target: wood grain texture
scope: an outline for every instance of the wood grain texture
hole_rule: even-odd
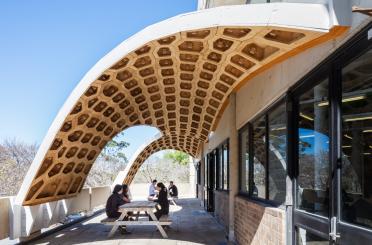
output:
[[[196,157],[201,146],[217,123],[230,93],[254,76],[281,61],[319,43],[329,40],[335,36],[323,32],[263,26],[245,27],[224,26],[180,32],[149,42],[130,53],[114,64],[95,80],[80,98],[63,123],[35,176],[22,205],[32,205],[71,197],[80,192],[93,163],[108,141],[121,131],[136,125],[147,125],[156,127],[161,131],[162,137],[146,147],[136,160],[124,182],[130,183],[143,162],[153,153],[166,149],[176,149]]]

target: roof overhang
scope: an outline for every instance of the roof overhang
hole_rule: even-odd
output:
[[[154,126],[160,129],[164,142],[158,148],[179,149],[195,156],[211,130],[217,124],[219,116],[225,105],[229,94],[246,82],[253,76],[290,57],[342,33],[348,27],[335,25],[335,20],[327,6],[320,4],[275,3],[219,7],[180,15],[147,27],[122,43],[99,61],[83,78],[71,94],[57,115],[44,139],[17,195],[16,202],[25,205],[32,205],[71,197],[79,193],[94,161],[106,143],[122,130],[134,125],[144,124]]]

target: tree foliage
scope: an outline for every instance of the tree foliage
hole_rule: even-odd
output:
[[[164,156],[165,159],[169,159],[170,160],[174,163],[178,164],[179,165],[187,165],[189,162],[189,155],[183,152],[179,151],[168,151]]]
[[[124,135],[124,132],[120,132],[117,136],[107,143],[103,150],[101,151],[100,156],[102,158],[106,159],[106,161],[111,161],[109,160],[117,161],[125,163],[127,163],[128,160],[126,156],[122,151],[124,149],[128,147],[129,143],[123,140],[121,140]]]
[[[93,187],[111,185],[118,173],[124,169],[128,161],[126,156],[122,150],[129,146],[129,143],[123,140],[124,132],[120,132],[117,136],[107,143],[96,160],[87,178],[85,185],[87,187]]]
[[[134,179],[134,183],[148,183],[155,179],[160,182],[166,183],[172,180],[178,183],[184,183],[189,182],[189,177],[190,173],[188,164],[181,165],[173,163],[173,160],[165,157],[166,154],[161,157],[154,155],[145,161],[139,170]]]
[[[38,148],[37,144],[28,144],[17,139],[13,138],[14,139],[7,139],[0,143],[0,195],[16,195],[21,186],[22,182],[36,154]]]

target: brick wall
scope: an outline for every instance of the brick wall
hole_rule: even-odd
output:
[[[234,214],[234,223],[235,235],[237,243],[241,245],[251,244],[253,245],[257,244],[272,245],[285,245],[286,242],[285,237],[286,232],[285,223],[285,210],[271,207],[237,196],[235,199]]]
[[[229,221],[229,193],[225,191],[215,191],[215,216],[218,222],[224,225],[226,230],[227,231],[228,231]]]

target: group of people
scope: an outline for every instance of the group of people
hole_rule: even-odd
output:
[[[169,212],[169,204],[168,195],[173,198],[178,198],[178,190],[173,181],[170,181],[170,184],[168,188],[161,182],[157,182],[157,180],[153,180],[149,188],[149,193],[148,200],[156,202],[159,204],[156,210],[155,215],[158,220],[162,215],[167,215]],[[125,185],[116,185],[114,188],[112,193],[108,199],[106,205],[106,213],[109,218],[113,218],[118,219],[122,213],[118,211],[121,206],[132,201],[129,196],[129,190],[128,186],[124,184]],[[127,231],[125,226],[119,226],[119,228],[123,234],[131,234]],[[124,220],[130,219],[127,215]],[[148,220],[152,220],[150,216]]]

